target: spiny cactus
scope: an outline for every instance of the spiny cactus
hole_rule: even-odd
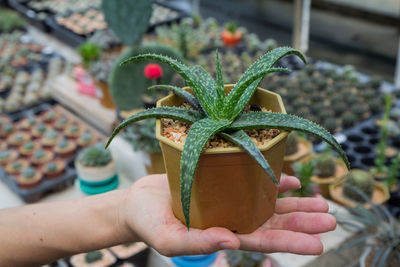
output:
[[[292,155],[296,153],[297,153],[298,149],[298,137],[296,133],[295,132],[291,132],[288,136],[287,140],[286,145],[285,155]]]
[[[135,45],[139,43],[143,34],[147,31],[152,13],[152,1],[144,0],[137,0],[133,1],[129,0],[115,0],[111,1],[107,0],[102,0],[101,8],[104,14],[107,24],[121,41],[126,45]]]
[[[362,203],[366,201],[358,194],[354,191],[352,187],[356,187],[364,193],[369,197],[371,197],[374,189],[374,179],[372,175],[366,171],[354,169],[349,172],[349,173],[345,175],[345,179],[343,185],[343,194],[347,197],[351,199]]]
[[[91,63],[99,58],[101,53],[101,47],[96,44],[97,43],[91,43],[87,42],[82,44],[77,48],[77,50],[80,55],[82,59],[82,61],[83,67],[88,68],[89,68]]]
[[[88,167],[99,167],[107,165],[108,163],[112,161],[112,157],[110,151],[103,148],[101,144],[96,144],[96,145],[88,147],[81,151],[78,156],[78,160],[83,166]]]
[[[346,128],[353,126],[356,123],[357,119],[355,115],[353,113],[349,112],[345,112],[341,117],[343,127]]]
[[[317,156],[315,160],[314,173],[317,176],[322,178],[331,177],[335,175],[336,169],[336,162],[334,157],[329,153],[324,153],[321,155]]]
[[[187,227],[190,227],[189,214],[192,185],[198,162],[204,146],[210,138],[216,134],[240,147],[250,154],[269,176],[276,185],[278,182],[269,164],[254,143],[243,130],[248,129],[264,129],[269,128],[283,130],[294,130],[313,134],[321,138],[333,147],[344,160],[347,166],[349,166],[346,154],[331,134],[319,125],[305,119],[291,115],[271,112],[258,112],[242,113],[264,76],[269,73],[288,70],[284,68],[274,67],[275,63],[284,56],[291,54],[296,55],[305,61],[301,53],[289,47],[281,47],[273,50],[260,57],[255,63],[248,68],[228,94],[225,93],[218,54],[216,52],[216,83],[204,69],[198,66],[186,66],[178,61],[162,55],[150,54],[139,55],[126,60],[122,64],[144,60],[156,60],[169,65],[173,68],[182,76],[193,91],[194,95],[182,94],[189,104],[196,102],[193,110],[177,107],[159,107],[139,112],[125,120],[116,128],[108,141],[107,146],[120,131],[131,123],[148,118],[168,118],[180,120],[192,124],[186,139],[181,158],[180,180],[181,200]],[[175,92],[183,89],[165,85]],[[201,109],[196,108],[201,105]]]
[[[131,57],[146,53],[159,53],[175,59],[181,60],[182,58],[179,53],[179,52],[172,48],[163,45],[153,44],[148,44],[137,47],[133,47],[124,52],[114,65],[111,71],[109,82],[112,97],[117,107],[121,110],[129,110],[141,108],[143,107],[143,102],[140,96],[145,93],[147,88],[152,85],[148,79],[144,76],[143,72],[146,65],[155,61],[153,59],[145,60],[136,64],[132,64],[119,67],[119,64],[125,60]],[[160,79],[161,83],[169,84],[170,83],[175,72],[166,64],[160,64],[163,70],[163,75]]]
[[[337,120],[333,117],[332,117],[325,119],[322,124],[329,132],[334,133],[338,126]]]

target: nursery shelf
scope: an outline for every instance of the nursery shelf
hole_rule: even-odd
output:
[[[60,75],[53,80],[53,97],[60,103],[72,110],[91,124],[103,132],[107,134],[111,133],[114,128],[117,119],[115,110],[105,108],[100,104],[98,100],[94,98],[87,95],[80,94],[77,90],[77,84],[74,79],[66,75]]]

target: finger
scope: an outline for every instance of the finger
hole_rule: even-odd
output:
[[[285,252],[303,255],[318,255],[322,253],[323,247],[320,240],[310,235],[302,233],[280,230],[270,230],[265,228],[261,228],[252,234],[244,235],[238,235],[241,244],[240,249],[242,250],[263,252],[264,253]]]
[[[171,256],[184,255],[209,254],[220,250],[227,249],[235,250],[239,248],[240,244],[239,240],[236,235],[227,229],[220,227],[214,227],[202,230],[190,228],[189,232],[185,225],[176,225],[174,229],[170,230],[165,234],[163,233],[157,237],[159,239],[158,244],[156,241],[155,249],[162,254],[171,257]]]
[[[280,230],[287,230],[296,232],[300,232],[310,234],[314,234],[323,233],[334,230],[336,227],[336,221],[335,217],[330,214],[324,213],[316,213],[296,212],[279,215],[275,215],[268,220],[264,227],[271,229]]]
[[[300,183],[299,179],[293,176],[290,176],[282,175],[280,181],[279,193],[283,193],[290,190],[297,189],[301,187],[301,183]]]
[[[300,198],[296,197],[285,197],[283,198],[277,199],[275,210],[275,213],[280,214],[300,211],[303,212],[328,212],[329,207],[326,201],[322,198],[318,198],[304,197]]]

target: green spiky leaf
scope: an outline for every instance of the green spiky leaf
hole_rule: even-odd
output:
[[[180,175],[181,173],[180,179],[181,201],[187,227],[189,228],[190,224],[190,220],[189,215],[190,207],[191,191],[195,172],[197,167],[198,161],[204,146],[211,137],[228,126],[229,122],[216,121],[209,118],[205,118],[194,123],[191,127],[187,136],[181,158]]]
[[[225,115],[232,119],[235,118],[230,114],[241,97],[244,91],[257,79],[265,76],[278,60],[285,56],[290,54],[294,54],[301,58],[305,63],[305,59],[302,54],[298,51],[292,48],[288,47],[279,47],[268,52],[257,60],[253,65],[249,67],[246,71],[241,77],[227,97],[224,111]]]
[[[178,61],[169,57],[161,55],[153,54],[144,54],[132,57],[122,62],[121,65],[123,65],[132,62],[149,59],[158,61],[166,64],[173,68],[176,72],[180,74],[183,78],[189,85],[193,91],[196,97],[201,104],[205,113],[210,117],[217,119],[216,115],[213,108],[214,106],[214,100],[212,96],[205,94],[210,90],[204,91],[201,89],[207,86],[205,85],[210,85],[210,80],[206,78],[203,71],[199,68],[190,68]]]
[[[267,161],[264,157],[263,155],[254,143],[250,138],[243,130],[240,130],[233,133],[227,134],[229,133],[220,133],[221,136],[225,139],[234,143],[247,152],[253,157],[260,166],[268,175],[277,186],[278,182],[278,181],[272,169]]]
[[[197,110],[202,112],[203,111],[201,106],[198,100],[193,95],[186,91],[178,87],[169,85],[156,85],[148,88],[150,90],[167,90],[172,92],[183,99],[194,108]]]
[[[313,122],[293,115],[269,112],[254,112],[250,113],[246,113],[242,114],[239,118],[234,121],[230,127],[230,129],[234,130],[245,129],[263,129],[268,128],[293,131],[292,130],[303,132],[314,135],[322,139],[334,148],[339,154],[343,159],[348,169],[350,169],[350,164],[347,158],[346,154],[343,150],[340,145],[332,135],[326,130],[324,128]]]
[[[219,59],[218,50],[216,52],[216,85],[217,99],[216,104],[218,108],[223,107],[225,100],[226,95],[225,94],[224,85],[223,81],[221,68]]]
[[[130,124],[144,119],[151,118],[166,118],[175,119],[190,123],[194,123],[204,117],[202,114],[197,111],[174,107],[158,107],[156,108],[148,109],[137,113],[125,120],[114,130],[106,145],[106,149],[107,148],[115,136],[123,129]]]

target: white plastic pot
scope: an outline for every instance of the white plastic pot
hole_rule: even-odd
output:
[[[83,181],[91,183],[95,182],[99,182],[112,178],[116,173],[116,164],[114,160],[111,161],[111,162],[104,166],[98,167],[89,167],[83,166],[77,159],[75,162],[75,167],[77,171],[79,179],[83,180]]]

